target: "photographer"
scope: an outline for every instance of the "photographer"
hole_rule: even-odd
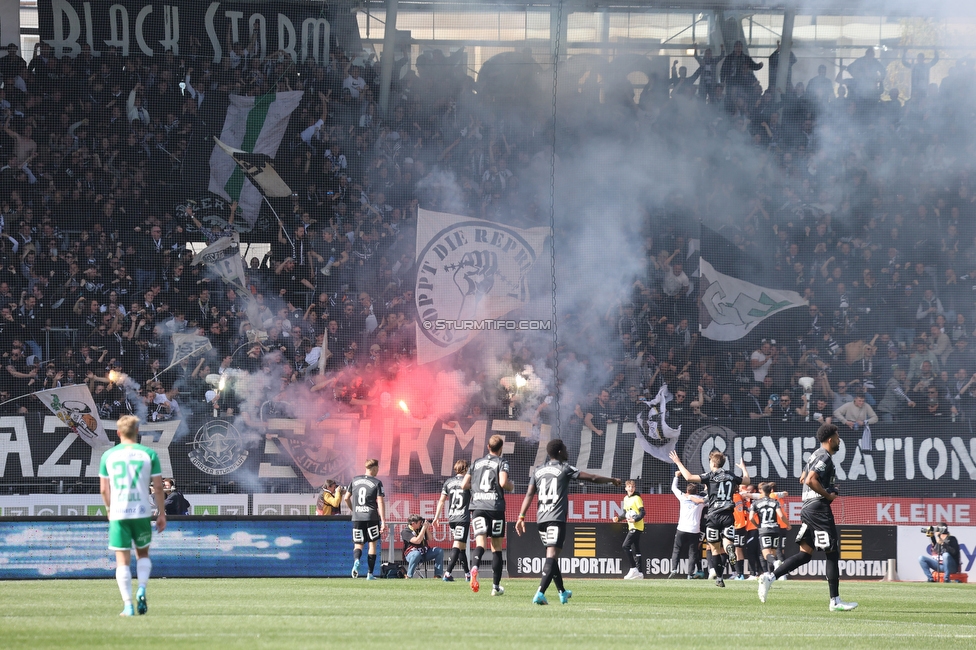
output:
[[[443,550],[438,547],[430,547],[429,543],[432,539],[431,522],[418,515],[411,515],[408,520],[408,526],[402,530],[401,537],[404,544],[404,559],[408,562],[407,573],[407,578],[413,578],[417,567],[420,563],[433,560],[435,564],[435,573],[434,577],[440,579],[443,573]]]
[[[175,479],[171,478],[162,479],[165,496],[164,506],[166,515],[189,515],[191,510],[191,505],[180,491],[176,489]]]
[[[334,480],[328,479],[322,487],[316,502],[316,515],[335,515],[340,514],[340,509],[342,498],[342,487],[338,485]]]
[[[958,572],[961,565],[960,548],[958,541],[954,536],[950,535],[947,525],[943,523],[939,526],[923,528],[922,532],[931,538],[931,548],[930,555],[919,556],[919,563],[929,582],[935,581],[932,574],[933,570],[942,572],[942,582],[949,582],[950,575]]]

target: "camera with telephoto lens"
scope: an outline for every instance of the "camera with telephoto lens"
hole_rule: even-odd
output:
[[[933,537],[937,534],[947,533],[949,528],[944,524],[939,525],[931,525],[927,527],[921,527],[921,533],[929,537]]]

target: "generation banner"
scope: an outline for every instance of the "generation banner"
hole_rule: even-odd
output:
[[[364,418],[354,414],[337,414],[323,420],[275,419],[249,424],[243,419],[216,419],[203,414],[189,419],[147,423],[142,426],[143,441],[159,453],[164,475],[175,477],[184,492],[302,493],[315,491],[329,478],[343,484],[360,472],[367,457],[379,459],[379,474],[401,493],[425,494],[438,492],[457,459],[483,456],[489,436],[502,435],[517,491],[525,491],[531,469],[545,461],[545,446],[553,435],[552,427],[499,418],[444,421],[438,418],[415,419],[395,408],[376,410],[376,417]],[[851,510],[853,520],[883,524],[921,523],[931,516],[968,524],[972,495],[976,494],[976,437],[967,424],[946,422],[937,429],[922,429],[910,423],[873,426],[872,449],[859,449],[860,432],[843,430],[839,452],[834,457],[841,499],[835,511]],[[701,473],[713,448],[725,452],[731,467],[743,460],[754,482],[772,481],[795,497],[800,494],[799,476],[809,455],[816,447],[816,423],[781,423],[765,420],[696,426],[684,422],[677,450],[692,473]],[[99,451],[82,441],[69,424],[54,415],[0,416],[0,489],[22,494],[28,485],[47,492],[53,482],[63,482],[77,490],[97,493]],[[636,436],[636,422],[608,423],[604,436],[596,436],[587,428],[565,430],[563,435],[571,451],[569,459],[583,471],[637,480],[641,492],[668,495],[674,468],[645,453]],[[113,425],[105,423],[109,442],[115,442]]]

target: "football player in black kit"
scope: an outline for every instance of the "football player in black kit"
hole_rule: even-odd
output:
[[[460,561],[466,580],[470,580],[466,551],[468,540],[470,517],[469,505],[470,499],[470,490],[462,488],[464,477],[469,467],[468,460],[457,460],[453,467],[456,476],[445,480],[432,522],[437,525],[439,517],[443,511],[445,504],[449,503],[447,511],[448,525],[453,541],[448,563],[443,576],[443,581],[451,583],[454,579],[451,574],[456,563]]]
[[[839,540],[830,504],[837,498],[837,491],[834,486],[835,470],[832,457],[839,449],[840,441],[837,425],[825,424],[818,429],[817,438],[821,445],[811,456],[801,475],[802,496],[801,524],[796,540],[800,548],[799,552],[786,560],[772,572],[766,573],[759,580],[758,594],[761,602],[766,602],[767,594],[777,578],[787,574],[810,561],[815,550],[823,550],[826,555],[826,571],[830,594],[829,611],[849,611],[858,607],[856,602],[846,603],[839,598]]]
[[[549,604],[544,594],[551,581],[555,581],[561,604],[567,604],[573,593],[564,587],[558,560],[565,538],[568,507],[569,480],[574,479],[599,483],[611,483],[617,486],[621,484],[620,479],[600,476],[582,472],[568,463],[568,453],[565,445],[560,439],[553,439],[547,445],[547,454],[550,460],[535,470],[530,480],[516,525],[516,532],[520,535],[525,532],[525,516],[534,495],[538,492],[538,510],[537,517],[539,533],[546,550],[546,559],[539,588],[532,602],[541,605]]]
[[[715,585],[724,588],[724,571],[727,557],[734,558],[734,506],[733,497],[737,493],[739,485],[750,486],[750,478],[745,466],[741,459],[738,465],[742,474],[741,478],[723,468],[726,459],[724,453],[714,449],[709,455],[710,471],[700,475],[694,475],[684,466],[676,452],[672,451],[669,455],[686,481],[707,484],[707,503],[705,540],[711,548],[712,553],[709,559],[710,567],[716,571]]]
[[[351,574],[354,579],[360,575],[360,567],[363,545],[368,542],[368,580],[375,580],[376,547],[382,533],[386,531],[384,494],[382,482],[376,478],[378,471],[378,460],[369,458],[365,464],[366,474],[353,478],[344,495],[344,499],[352,514],[354,553],[354,562]]]
[[[471,497],[469,506],[472,527],[476,537],[476,546],[472,560],[470,585],[473,592],[478,592],[480,587],[478,577],[480,562],[485,550],[486,538],[491,540],[493,585],[491,596],[499,596],[505,593],[500,584],[503,565],[502,547],[505,531],[505,506],[504,491],[513,491],[514,485],[509,477],[509,464],[502,457],[504,438],[499,435],[492,435],[488,443],[489,455],[475,461],[463,479],[462,489],[471,489]]]
[[[782,535],[779,520],[787,521],[780,502],[774,495],[775,483],[771,482],[759,483],[760,498],[753,500],[750,508],[749,515],[757,527],[765,573],[773,572],[780,563],[776,558],[778,550],[785,541]],[[790,530],[788,522],[786,530]]]

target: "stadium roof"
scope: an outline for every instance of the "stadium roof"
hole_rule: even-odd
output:
[[[976,15],[976,4],[967,0],[951,0],[934,4],[908,0],[865,0],[852,2],[848,0],[806,0],[802,2],[743,0],[662,0],[658,2],[634,0],[565,0],[564,7],[574,11],[600,11],[605,9],[612,12],[718,11],[777,12],[791,6],[800,14],[811,15],[951,16]],[[515,8],[519,7],[536,8],[551,6],[557,2],[526,2],[522,0],[400,0],[399,7],[418,10],[423,6],[451,8],[457,10],[467,6],[480,9],[493,6]],[[360,6],[381,7],[386,4],[385,0],[367,0],[363,1],[347,0],[351,7]]]

